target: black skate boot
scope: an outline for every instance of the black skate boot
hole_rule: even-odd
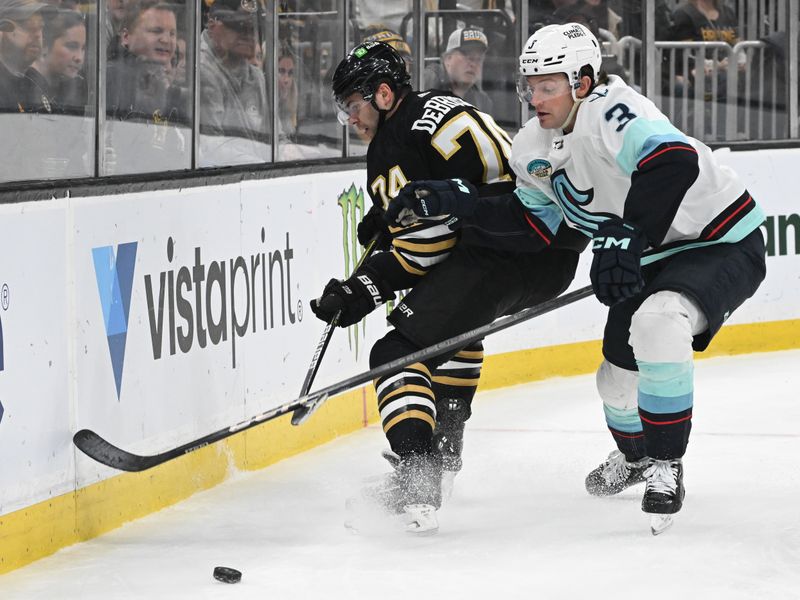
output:
[[[400,515],[404,522],[406,531],[417,533],[435,533],[438,529],[438,521],[435,513],[441,505],[441,490],[442,470],[441,457],[437,454],[410,454],[404,457],[400,457],[393,453],[383,452],[384,456],[394,468],[394,472],[387,475],[374,485],[368,486],[362,490],[362,496],[376,503],[390,513]]]
[[[660,460],[651,459],[647,468],[644,473],[646,480],[646,487],[642,503],[642,510],[651,515],[651,532],[656,536],[672,525],[672,516],[681,510],[685,492],[683,481],[682,459]]]
[[[623,453],[618,450],[614,450],[603,463],[589,473],[585,480],[585,487],[589,494],[600,497],[614,495],[633,485],[643,482],[645,478],[644,473],[649,461],[646,457],[634,462],[629,462]]]
[[[443,472],[442,489],[443,497],[447,498],[451,495],[455,476],[461,469],[463,464],[462,457],[465,422],[469,415],[469,410],[464,400],[459,398],[445,398],[437,402],[437,423],[433,443],[441,456]]]

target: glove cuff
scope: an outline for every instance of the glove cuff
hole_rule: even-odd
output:
[[[646,248],[648,244],[646,236],[643,231],[633,224],[629,223],[618,217],[612,217],[599,226],[592,239],[592,249],[595,253],[600,251],[616,249],[634,251],[640,253]]]

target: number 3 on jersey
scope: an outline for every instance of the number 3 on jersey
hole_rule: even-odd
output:
[[[615,131],[619,132],[632,120],[638,116],[636,114],[631,112],[628,106],[622,103],[617,103],[605,113],[605,120],[610,121],[615,117],[619,124]]]

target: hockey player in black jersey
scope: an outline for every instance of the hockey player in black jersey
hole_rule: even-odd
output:
[[[385,251],[371,256],[347,281],[331,280],[311,308],[326,323],[341,309],[340,326],[351,325],[402,290],[411,289],[387,319],[394,328],[371,349],[370,366],[375,367],[558,295],[572,282],[582,241],[573,249],[566,240],[559,249],[551,248],[537,255],[459,244],[460,233],[448,218],[386,229]],[[332,84],[340,122],[351,125],[363,137],[370,140],[367,156],[368,189],[374,205],[358,228],[362,245],[386,228],[382,215],[391,198],[409,182],[422,179],[460,178],[463,184],[491,194],[514,190],[514,177],[508,163],[511,143],[506,133],[487,115],[447,91],[412,92],[404,61],[394,49],[379,42],[367,42],[355,47],[336,69]],[[393,453],[396,471],[391,480],[393,493],[382,496],[384,503],[407,516],[409,531],[429,531],[438,528],[435,511],[440,506],[442,471],[452,475],[460,469],[463,430],[479,378],[483,354],[480,341],[456,353],[413,365],[375,382],[382,424]],[[548,246],[554,241],[551,233],[527,227],[508,232],[508,249],[533,236],[542,236]]]

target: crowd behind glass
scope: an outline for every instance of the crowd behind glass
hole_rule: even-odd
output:
[[[582,22],[603,42],[604,69],[638,87],[650,80],[646,93],[682,130],[707,142],[786,139],[796,130],[796,111],[786,110],[797,93],[797,69],[787,69],[788,40],[797,38],[798,8],[788,0],[652,0],[652,53],[643,42],[643,2],[630,0],[497,0],[284,0],[276,4],[262,0],[108,0],[83,2],[76,0],[0,0],[0,186],[13,188],[13,182],[146,173],[364,154],[366,145],[337,122],[329,92],[331,72],[351,46],[370,38],[392,44],[405,58],[417,89],[447,89],[489,113],[513,134],[527,115],[515,96],[515,69],[521,42],[536,29],[550,23]]]

